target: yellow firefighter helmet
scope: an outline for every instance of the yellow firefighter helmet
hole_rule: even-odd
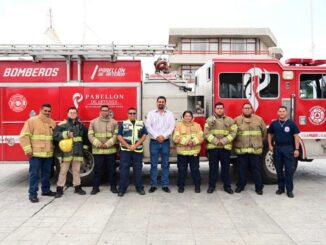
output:
[[[64,139],[59,142],[59,146],[62,151],[67,153],[68,152],[72,151],[73,139],[71,138],[67,139]]]

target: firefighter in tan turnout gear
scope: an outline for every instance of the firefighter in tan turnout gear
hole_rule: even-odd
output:
[[[237,159],[239,166],[239,179],[237,183],[237,187],[235,192],[239,193],[244,190],[246,184],[246,180],[247,170],[249,169],[253,177],[255,184],[255,190],[258,195],[263,195],[263,187],[261,173],[261,157],[263,150],[263,141],[266,137],[267,133],[266,126],[262,118],[258,116],[253,114],[253,109],[250,103],[245,103],[242,107],[242,114],[234,119],[238,127],[237,136],[234,142],[234,150],[237,155]]]
[[[233,193],[230,182],[229,170],[230,166],[230,159],[232,146],[232,142],[236,136],[237,130],[237,126],[232,118],[229,117],[224,114],[224,105],[221,101],[215,104],[215,111],[214,115],[210,116],[206,121],[204,132],[207,142],[207,146],[209,162],[209,185],[207,193],[213,193],[215,189],[218,178],[219,166],[219,162],[221,162],[221,178],[223,182],[223,187],[224,191],[230,194],[234,194]]]
[[[53,131],[55,127],[55,122],[50,118],[51,110],[51,104],[43,104],[40,111],[39,115],[33,117],[27,120],[24,125],[21,131],[20,136],[20,143],[26,155],[29,159],[29,200],[34,203],[39,201],[37,196],[39,177],[39,172],[41,172],[42,194],[44,196],[53,196],[56,194],[50,190],[50,183],[49,181],[51,173],[51,168],[53,161]]]
[[[106,166],[107,176],[113,193],[117,193],[116,182],[116,174],[115,170],[116,164],[116,154],[117,150],[116,146],[118,129],[118,125],[116,121],[110,117],[110,111],[108,105],[102,105],[100,108],[100,116],[90,122],[88,133],[88,138],[92,145],[92,151],[94,158],[95,162],[93,182],[93,188],[91,192],[91,196],[97,194],[100,190],[99,188],[101,180],[103,167]]]

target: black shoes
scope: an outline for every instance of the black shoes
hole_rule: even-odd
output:
[[[63,187],[60,187],[58,186],[56,191],[55,198],[60,198],[63,194]]]
[[[119,198],[120,197],[124,196],[124,192],[120,191],[118,193]]]
[[[162,190],[167,193],[170,193],[171,192],[169,188],[170,187],[162,187]]]
[[[184,187],[179,187],[178,189],[178,193],[183,193],[184,191]]]
[[[110,191],[111,189],[111,192],[115,194],[119,192],[118,191],[116,187],[117,186],[111,186]]]
[[[56,195],[56,192],[52,192],[50,189],[49,191],[44,193],[43,191],[41,195],[44,196],[51,196],[52,197]]]
[[[94,186],[90,194],[91,195],[96,195],[99,191],[100,193],[100,189],[95,187],[94,189]]]
[[[86,193],[81,187],[81,185],[77,185],[79,186],[75,186],[75,190],[74,193],[81,195],[85,195]]]
[[[157,189],[157,187],[152,186],[151,188],[150,186],[149,193],[152,193],[156,191]]]
[[[259,195],[263,195],[263,190],[256,190],[256,193]]]
[[[38,197],[34,196],[29,196],[29,200],[33,203],[35,203],[39,202],[39,201]]]
[[[201,191],[200,187],[195,187],[195,193],[200,193]]]
[[[294,198],[294,196],[293,192],[287,192],[287,196],[290,198]]]
[[[211,194],[212,193],[214,192],[215,188],[213,187],[209,187],[207,191],[207,193]]]
[[[234,193],[232,189],[230,188],[226,188],[223,190],[229,194],[233,194]]]
[[[145,193],[144,189],[142,189],[136,192],[140,193],[138,194],[141,195],[145,195]]]
[[[237,187],[235,190],[236,193],[241,193],[244,189],[240,187]]]
[[[275,193],[278,195],[280,195],[286,192],[284,191],[286,190],[280,189],[278,189]]]

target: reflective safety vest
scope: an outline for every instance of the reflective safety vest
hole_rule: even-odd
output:
[[[145,126],[144,122],[136,120],[134,124],[129,120],[127,120],[122,122],[122,136],[125,141],[130,145],[136,144],[141,138],[142,136],[141,134],[142,130]],[[137,153],[143,152],[143,146],[141,143],[134,151],[135,152],[139,152]],[[122,143],[120,143],[120,149],[123,151],[130,151],[128,148],[124,147]]]
[[[215,115],[211,115],[206,121],[204,131],[205,137],[207,141],[207,145],[206,146],[208,150],[212,149],[223,148],[227,150],[231,150],[232,148],[232,143],[236,135],[238,127],[237,126],[232,118],[225,116],[219,117]],[[217,145],[219,141],[220,142],[224,145]]]
[[[32,156],[37,157],[45,158],[53,156],[53,131],[55,127],[55,122],[51,119],[41,114],[38,115],[33,117],[27,120],[24,125],[21,131],[19,140],[22,148],[25,154],[32,153]]]
[[[92,144],[92,153],[95,154],[112,154],[117,152],[117,149],[115,145],[117,141],[118,127],[118,126],[117,122],[113,119],[107,119],[100,117],[98,117],[90,122],[90,124],[88,132],[88,136],[89,140]],[[107,144],[105,145],[109,148],[100,148],[98,147],[102,144]]]
[[[172,137],[173,141],[176,145],[177,154],[184,155],[193,156],[197,156],[199,153],[201,149],[201,144],[204,140],[203,136],[203,132],[200,125],[198,123],[194,122],[187,123],[183,121],[178,123],[177,124]],[[194,142],[194,146],[189,146],[188,144],[190,140]]]
[[[234,119],[239,129],[238,130],[237,135],[234,141],[234,149],[236,154],[246,154],[246,153],[258,155],[262,154],[263,148],[263,140],[265,139],[267,131],[266,126],[262,118],[253,114],[248,118],[241,115]]]

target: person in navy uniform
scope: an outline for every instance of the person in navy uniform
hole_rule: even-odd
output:
[[[136,190],[140,195],[145,195],[144,188],[142,182],[142,170],[143,162],[142,164],[143,154],[143,143],[147,136],[147,131],[144,122],[140,120],[137,120],[137,112],[135,108],[128,108],[128,119],[120,123],[118,130],[118,134],[117,138],[120,143],[120,182],[119,187],[118,196],[122,197],[126,192],[128,187],[129,173],[130,166],[133,166],[134,179]]]
[[[284,194],[286,186],[287,193],[288,198],[294,198],[293,189],[293,176],[295,163],[295,159],[299,156],[299,134],[300,132],[295,122],[288,118],[287,112],[287,108],[284,106],[280,106],[278,109],[278,120],[273,121],[270,126],[268,130],[268,138],[269,150],[273,152],[274,162],[276,169],[277,175],[278,189],[275,193],[279,195]],[[283,169],[285,166],[285,174]]]

